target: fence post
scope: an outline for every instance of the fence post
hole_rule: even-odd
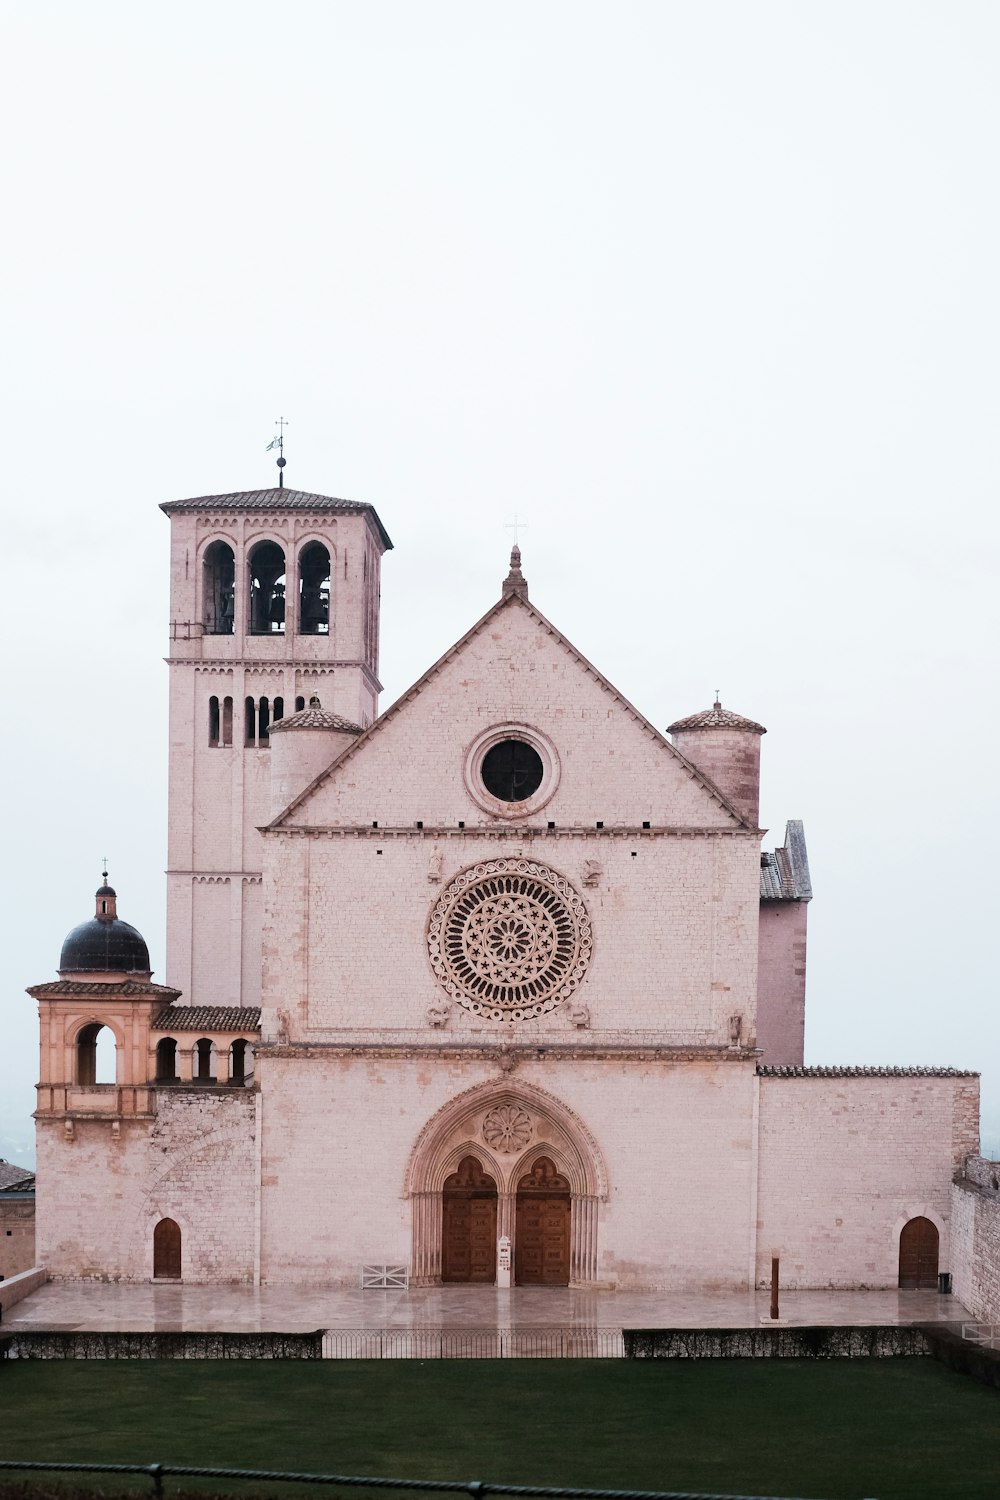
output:
[[[161,1464],[155,1463],[148,1466],[147,1470],[153,1482],[154,1490],[154,1495],[156,1500],[160,1500],[163,1494],[163,1485],[162,1480],[163,1470]]]

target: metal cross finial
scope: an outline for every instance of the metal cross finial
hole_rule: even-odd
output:
[[[505,523],[505,529],[510,529],[513,533],[513,542],[516,547],[520,541],[518,536],[519,528],[523,528],[528,525],[527,521],[520,520],[516,513],[510,523]]]
[[[102,864],[103,868],[102,873],[105,884],[108,879],[108,858],[106,855],[102,857]]]

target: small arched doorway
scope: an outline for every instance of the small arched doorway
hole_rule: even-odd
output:
[[[519,1179],[516,1200],[515,1264],[515,1282],[519,1285],[567,1286],[570,1278],[570,1246],[571,1194],[569,1181],[558,1172],[550,1158],[542,1156],[535,1161],[530,1171]]]
[[[159,1221],[154,1228],[153,1241],[153,1278],[181,1279],[181,1232],[177,1223],[168,1217]]]
[[[898,1284],[901,1289],[935,1289],[937,1285],[939,1256],[939,1232],[933,1222],[925,1217],[916,1217],[905,1224],[900,1235],[899,1246],[899,1275]]]
[[[443,1185],[442,1262],[442,1282],[494,1283],[496,1278],[497,1210],[497,1185],[474,1156],[466,1156],[459,1163],[458,1170],[447,1177]]]

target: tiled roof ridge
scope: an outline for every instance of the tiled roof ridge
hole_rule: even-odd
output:
[[[373,505],[368,502],[362,502],[283,487],[273,487],[192,497],[161,503],[160,509],[168,514],[199,510],[319,510],[329,513],[366,514],[371,517],[384,543],[386,550],[391,550],[393,545]]]
[[[77,981],[61,979],[27,987],[26,993],[34,997],[45,995],[92,995],[99,996],[122,995],[150,995],[175,998],[182,992],[170,986],[127,979],[121,982],[97,981]]]
[[[260,1007],[194,1006],[175,1005],[162,1009],[151,1021],[151,1030],[158,1031],[235,1031],[258,1030],[260,1026]]]
[[[979,1073],[973,1070],[957,1069],[953,1067],[915,1066],[845,1066],[833,1065],[783,1066],[759,1064],[756,1069],[758,1076],[778,1078],[832,1078],[855,1077],[980,1077]]]
[[[298,728],[315,728],[328,729],[357,734],[363,733],[363,726],[358,725],[333,712],[320,708],[312,708],[308,707],[294,714],[277,720],[271,724],[269,733],[273,734],[277,731]]]
[[[760,734],[767,733],[766,728],[760,724],[734,712],[723,708],[717,701],[712,708],[697,712],[676,721],[668,726],[667,732],[671,733],[714,728],[737,728]]]
[[[810,901],[813,895],[802,820],[790,820],[786,823],[785,843],[772,851],[762,851],[760,862],[760,898],[767,901]]]

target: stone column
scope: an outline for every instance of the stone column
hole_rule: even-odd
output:
[[[597,1279],[597,1239],[598,1199],[591,1195],[574,1195],[571,1201],[571,1240],[570,1285],[591,1283]]]
[[[440,1282],[441,1272],[442,1200],[439,1192],[422,1192],[411,1195],[412,1233],[412,1250],[410,1274],[410,1282],[414,1285],[433,1285]]]
[[[195,1056],[195,1046],[194,1042],[183,1044],[179,1042],[176,1053],[176,1061],[177,1075],[180,1082],[189,1083],[193,1081]]]
[[[213,1044],[216,1084],[223,1086],[229,1082],[230,1072],[230,1047],[228,1043],[216,1040]]]

